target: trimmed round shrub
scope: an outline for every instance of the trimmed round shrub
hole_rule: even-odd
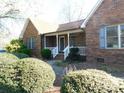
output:
[[[43,92],[50,87],[52,87],[55,79],[55,74],[51,66],[48,64],[40,60],[32,58],[26,58],[24,59],[23,59],[17,62],[16,65],[17,71],[20,73],[18,74],[21,78],[20,79],[20,84],[24,89],[25,90],[29,93],[41,93]]]
[[[19,58],[14,55],[10,53],[0,53],[0,64],[1,62],[4,63],[9,63],[14,62],[18,60],[18,59]]]
[[[124,93],[124,84],[123,80],[116,78],[110,75],[103,71],[96,70],[90,69],[92,70],[83,70],[79,71],[71,72],[64,77],[61,89],[61,93]]]
[[[27,58],[29,57],[29,55],[21,53],[13,53],[14,55],[20,59]]]
[[[13,62],[12,64],[0,64],[0,93],[28,93],[23,89],[25,88],[21,88],[23,87],[19,84],[20,82],[20,77],[18,77],[18,73],[14,65],[13,66]]]
[[[43,49],[42,51],[41,49],[41,54],[44,59],[50,59],[52,54],[50,49]]]
[[[4,64],[6,65],[2,64],[0,66],[1,66],[0,75],[0,92],[5,93],[42,93],[47,89],[53,86],[53,83],[55,79],[55,74],[52,68],[51,67],[51,66],[44,62],[40,60],[32,58],[26,58],[24,59],[23,59],[11,64]]]

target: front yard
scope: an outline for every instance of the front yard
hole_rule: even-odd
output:
[[[57,61],[53,60],[49,61],[44,61],[34,58],[22,58],[22,55],[20,59],[17,55],[16,55],[9,53],[1,53],[0,56],[0,64],[1,68],[0,73],[1,78],[0,83],[3,83],[0,85],[4,90],[2,91],[6,91],[7,90],[9,92],[4,92],[6,93],[10,93],[9,91],[13,91],[11,93],[20,93],[20,91],[26,91],[22,93],[27,93],[27,91],[38,91],[38,93],[60,93],[60,87],[61,89],[61,93],[82,93],[82,91],[89,91],[87,92],[85,93],[91,93],[92,90],[93,88],[94,92],[93,93],[104,93],[102,91],[107,91],[106,93],[110,93],[108,91],[113,91],[115,91],[111,93],[124,93],[124,69],[122,65],[113,65],[102,63],[98,63],[91,62],[93,63],[83,62],[76,62],[70,61],[72,62],[62,61]],[[15,91],[14,89],[9,87],[10,85],[15,88]],[[21,86],[20,89],[18,89],[18,86]],[[122,91],[120,92],[114,92],[116,91]],[[104,86],[105,89],[103,89],[103,84]],[[71,91],[76,91],[74,92],[70,92]],[[4,82],[4,80],[5,79],[6,82]],[[79,91],[80,89],[80,92],[76,92]],[[111,88],[109,87],[110,85],[111,87]],[[89,90],[90,87],[91,90]],[[68,91],[70,91],[69,92],[65,92]],[[95,91],[101,91],[98,92]],[[104,71],[99,71],[102,70]],[[4,79],[2,79],[3,78],[4,76]],[[114,83],[114,88],[113,86]],[[6,86],[1,86],[4,85]],[[95,88],[98,87],[100,88]],[[46,90],[41,90],[44,89]],[[35,92],[30,92],[33,93]],[[56,73],[56,77],[55,75]],[[99,85],[100,83],[100,87]],[[54,88],[53,86],[54,84]],[[88,85],[88,89],[87,88]]]
[[[123,80],[124,76],[124,70],[123,66],[120,65],[116,66],[118,65],[113,65],[102,63],[91,63],[85,62],[81,63],[77,62],[78,63],[73,63],[69,64],[68,62],[56,61],[48,61],[48,62],[53,68],[56,74],[55,86],[60,86],[62,81],[62,78],[64,74],[66,68],[69,68],[71,71],[74,67],[75,70],[90,69],[96,69],[105,71],[113,76],[120,78],[122,78]]]

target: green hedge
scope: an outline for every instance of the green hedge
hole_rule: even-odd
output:
[[[90,69],[92,70],[84,70],[72,72],[68,74],[68,75],[64,77],[61,89],[61,93],[124,93],[124,84],[123,80],[113,77],[105,72],[97,70]]]
[[[55,79],[55,74],[52,68],[51,67],[51,66],[44,62],[40,60],[32,58],[27,58],[19,60],[18,61],[11,64],[0,64],[0,93],[2,90],[2,93],[43,93],[47,88],[48,90],[48,88],[53,86],[53,83]]]

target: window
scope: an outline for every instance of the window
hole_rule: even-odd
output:
[[[121,32],[121,47],[124,48],[124,25],[122,25],[120,26]]]
[[[32,37],[28,39],[27,42],[27,47],[30,49],[34,49],[35,47],[35,39],[36,38]]]
[[[100,48],[115,49],[117,49],[124,48],[124,25],[116,25],[114,26],[102,27],[100,31],[100,41],[99,39],[100,43]]]
[[[106,30],[106,37],[107,43],[106,41],[107,45],[107,48],[118,48],[119,47],[118,42],[118,26],[115,26],[111,27],[107,27]]]

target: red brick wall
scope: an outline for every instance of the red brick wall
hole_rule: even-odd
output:
[[[28,24],[28,25],[24,34],[23,39],[24,42],[27,46],[27,40],[31,37],[35,37],[35,42],[36,40],[35,47],[35,48],[30,51],[32,51],[32,55],[38,57],[40,57],[41,45],[41,37],[38,32],[36,28],[34,26],[30,20]]]
[[[100,49],[99,46],[99,34],[100,26],[105,25],[111,25],[124,23],[124,0],[104,0],[102,4],[97,10],[94,14],[90,19],[88,22],[88,23],[85,30],[86,30],[86,37],[87,53],[87,61],[90,62],[95,62],[97,57],[101,57],[105,59],[105,62],[109,63],[109,62],[120,64],[120,63],[124,64],[124,49]]]
[[[76,46],[81,46],[79,47],[86,46],[86,41],[85,32],[80,32],[78,33],[74,33],[70,34],[70,43],[71,41],[72,40],[74,40],[71,42],[75,42]],[[73,37],[73,35],[75,39],[72,39]]]

